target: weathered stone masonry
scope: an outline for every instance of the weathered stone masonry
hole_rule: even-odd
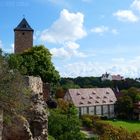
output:
[[[27,50],[33,46],[33,34],[34,30],[32,29],[24,17],[23,19],[19,24],[14,30],[15,35],[14,36],[14,52],[17,53],[22,53]]]
[[[43,95],[43,83],[41,79],[42,78],[37,77],[29,76],[24,79],[26,79],[26,83],[27,85],[31,90],[32,95],[31,100],[31,107],[32,105],[30,112],[30,116],[28,122],[29,120],[30,127],[33,137],[34,140],[47,140],[48,132],[48,118],[46,110],[46,103],[44,102]]]

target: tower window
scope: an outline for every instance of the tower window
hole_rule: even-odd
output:
[[[26,28],[26,24],[22,24],[24,25],[21,27]]]
[[[26,34],[24,33],[23,31],[22,35]]]

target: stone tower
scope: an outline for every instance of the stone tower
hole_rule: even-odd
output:
[[[17,53],[21,53],[30,48],[33,46],[33,34],[34,30],[32,29],[24,17],[21,22],[19,24],[14,30],[14,52]]]

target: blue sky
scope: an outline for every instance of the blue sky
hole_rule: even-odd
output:
[[[108,72],[112,74],[120,74],[125,77],[140,77],[140,38],[139,40],[140,32],[140,0],[121,0],[123,1],[115,0],[27,0],[0,0],[0,47],[6,52],[12,52],[13,50],[14,34],[13,30],[19,23],[22,19],[24,14],[27,20],[31,26],[34,30],[34,45],[43,44],[48,48],[53,55],[53,62],[60,74],[65,77],[90,76],[101,76],[103,73]]]

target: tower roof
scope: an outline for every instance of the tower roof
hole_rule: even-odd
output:
[[[24,17],[21,22],[19,24],[14,30],[15,31],[34,31],[28,23],[26,19]]]

